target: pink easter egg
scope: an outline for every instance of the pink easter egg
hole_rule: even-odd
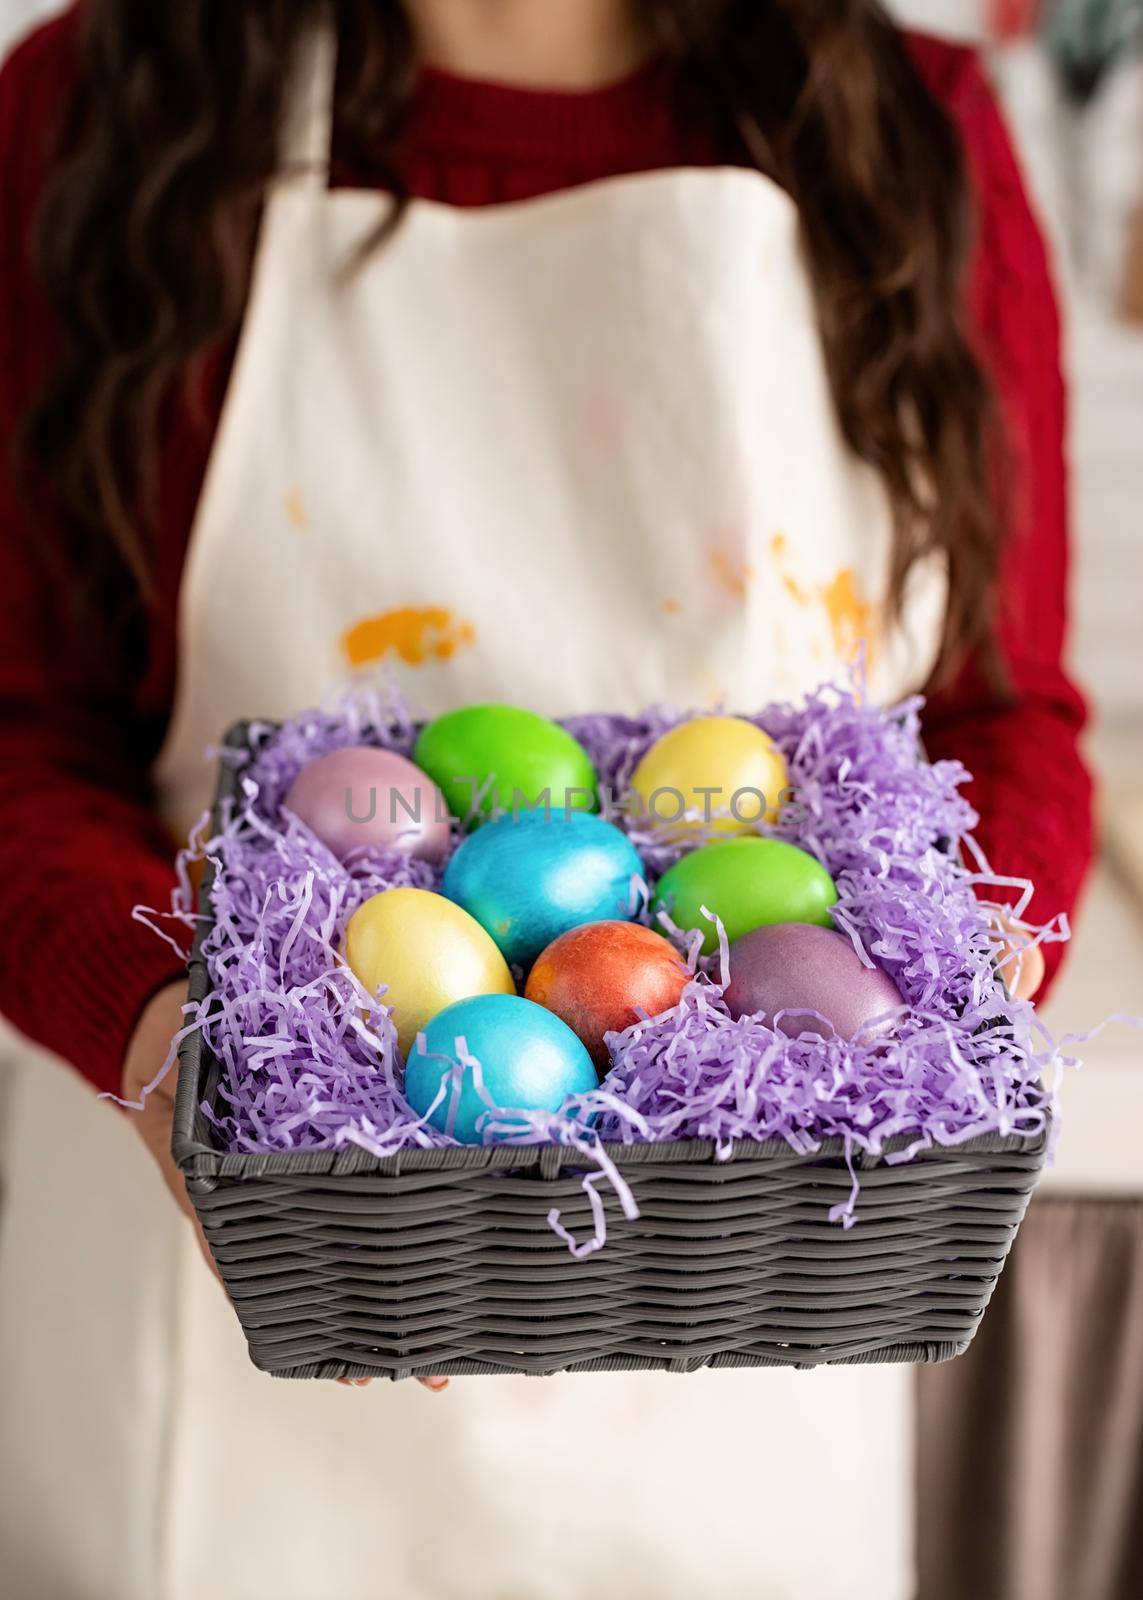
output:
[[[892,1030],[898,1019],[874,1020],[904,1003],[896,984],[880,967],[866,968],[848,938],[836,931],[814,924],[782,923],[759,927],[736,940],[728,951],[730,980],[724,999],[733,1017],[760,1015],[769,1022],[779,1011],[817,1011],[846,1040],[860,1033],[871,1038]],[[807,1032],[827,1036],[830,1030],[814,1017],[790,1014],[777,1025],[791,1037]]]
[[[440,860],[446,849],[449,836],[449,814],[440,790],[427,775],[400,754],[374,747],[353,746],[339,749],[313,761],[299,773],[283,802],[341,860],[360,847],[384,847],[429,860]]]

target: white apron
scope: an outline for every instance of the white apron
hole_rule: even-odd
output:
[[[167,812],[182,827],[202,808],[214,779],[202,753],[238,715],[283,715],[316,701],[354,669],[386,667],[423,711],[498,698],[553,714],[637,707],[658,699],[752,708],[839,672],[866,636],[880,698],[917,686],[929,665],[943,598],[938,580],[918,584],[905,636],[888,637],[880,621],[890,527],[880,483],[846,452],[834,417],[790,200],[756,172],[687,169],[614,179],[537,200],[470,211],[414,202],[398,234],[346,279],[340,268],[383,216],[383,196],[327,190],[333,50],[324,35],[302,64],[286,151],[309,171],[277,186],[267,208],[246,323],[183,579],[177,711],[156,776]],[[121,1204],[102,1224],[103,1252],[76,1249],[65,1214],[51,1243],[54,1289],[20,1351],[23,1379],[0,1364],[1,1399],[18,1410],[22,1452],[51,1464],[25,1471],[8,1519],[27,1568],[22,1595],[109,1600],[453,1600],[693,1600],[697,1595],[899,1600],[911,1592],[910,1376],[906,1368],[454,1380],[446,1396],[380,1383],[365,1391],[271,1381],[248,1364],[238,1323],[129,1139],[115,1143],[154,1214]],[[118,1250],[122,1304],[99,1315],[123,1325],[119,1379],[85,1369],[73,1337],[78,1308],[114,1304]],[[69,1089],[77,1131],[90,1141],[113,1119]],[[33,1379],[36,1369],[68,1387],[68,1421]],[[57,1540],[32,1542],[50,1493]],[[66,1483],[86,1508],[78,1530],[69,1522]],[[165,1262],[143,1294],[137,1262]]]

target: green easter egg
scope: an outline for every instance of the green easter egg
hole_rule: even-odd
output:
[[[717,949],[717,930],[700,912],[703,906],[720,918],[730,942],[763,925],[792,922],[832,926],[830,908],[838,898],[833,880],[813,856],[795,846],[777,839],[750,837],[717,842],[699,848],[681,857],[660,879],[652,905],[654,911],[665,910],[677,926],[688,931],[698,928],[704,931],[703,953],[710,954]]]
[[[464,821],[471,817],[477,794],[482,794],[478,813],[483,817],[550,804],[554,813],[596,809],[596,774],[586,751],[569,733],[550,720],[528,710],[500,705],[479,705],[448,712],[428,724],[419,735],[413,753],[414,762],[435,781],[443,793],[450,812]]]

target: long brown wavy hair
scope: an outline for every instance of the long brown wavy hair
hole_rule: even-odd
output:
[[[674,68],[678,92],[711,121],[729,151],[771,175],[797,202],[837,413],[851,449],[881,472],[895,513],[890,598],[897,607],[916,560],[936,550],[947,560],[950,594],[935,682],[976,648],[996,675],[995,594],[1001,524],[992,397],[964,326],[964,273],[971,243],[972,215],[959,137],[920,79],[904,40],[874,0],[640,0],[649,25]],[[85,568],[110,563],[144,604],[154,575],[147,525],[166,404],[205,352],[234,333],[243,316],[261,202],[275,170],[282,90],[297,37],[323,0],[87,0],[83,25],[83,72],[64,156],[46,195],[38,225],[38,268],[66,335],[62,359],[28,426],[30,454],[83,544]],[[335,13],[341,40],[337,109],[339,128],[354,158],[391,188],[400,217],[402,116],[416,81],[415,44],[401,0],[325,0]]]

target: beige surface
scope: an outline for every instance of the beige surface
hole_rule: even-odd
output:
[[[1109,799],[1105,824],[1105,847],[1115,871],[1138,904],[1143,907],[1143,786]]]
[[[1043,1180],[1046,1191],[1094,1194],[1143,1194],[1143,1032],[1123,1024],[1110,1024],[1092,1041],[1067,1047],[1083,1064],[1065,1071],[1061,1084],[1063,1121],[1056,1163]],[[1104,862],[1097,870],[1076,920],[1077,932],[1061,982],[1043,1011],[1043,1021],[1056,1039],[1088,1031],[1117,1012],[1143,1017],[1143,914],[1137,901],[1111,866]]]

